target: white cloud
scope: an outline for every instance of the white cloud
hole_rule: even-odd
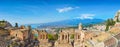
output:
[[[59,13],[66,12],[72,10],[76,8],[80,8],[78,7],[63,7],[65,8],[60,8],[56,9]]]
[[[93,19],[93,16],[95,16],[95,14],[81,14],[79,18],[78,16],[77,18],[84,19]]]

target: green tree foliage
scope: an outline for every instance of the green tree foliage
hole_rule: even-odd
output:
[[[52,34],[48,34],[48,39],[50,40],[54,40],[54,38]]]
[[[106,27],[105,31],[108,31],[109,30],[109,26],[113,26],[115,23],[116,22],[112,19],[108,19],[106,22]]]
[[[116,22],[120,22],[118,17],[117,16]]]
[[[1,20],[3,21],[0,21],[0,26],[3,27],[6,25],[5,20]]]
[[[74,34],[72,34],[70,38],[70,39],[74,39]]]
[[[18,27],[18,23],[15,23],[15,27]]]
[[[58,38],[58,34],[55,34],[54,36],[54,40],[57,40]]]
[[[105,32],[106,31],[108,31],[109,27],[110,26],[106,26]]]
[[[58,38],[58,34],[52,35],[54,34],[48,34],[48,39],[51,40],[57,40]]]

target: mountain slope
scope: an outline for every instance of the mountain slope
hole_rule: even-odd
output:
[[[39,25],[38,28],[53,28],[51,27],[55,28],[54,27],[60,28],[58,27],[67,27],[76,26],[80,23],[82,23],[84,25],[95,24],[104,22],[104,20],[100,19],[70,19],[61,21],[46,23],[40,24],[37,25]]]

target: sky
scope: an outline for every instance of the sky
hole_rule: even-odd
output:
[[[77,18],[82,19],[92,19],[96,18],[99,19],[103,19],[105,20],[109,18],[113,18],[114,17],[116,12],[119,10],[120,10],[120,0],[0,0],[0,20],[6,20],[13,24],[17,22],[17,23],[22,24],[28,24],[41,23],[45,23],[59,21],[69,19],[73,19]]]

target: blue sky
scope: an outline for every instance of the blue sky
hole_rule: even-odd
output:
[[[1,0],[0,1],[0,20],[4,20],[3,19],[8,21],[12,23],[13,24],[17,22],[20,24],[27,24],[40,23],[44,23],[57,21],[69,19],[79,18],[82,19],[91,19],[95,18],[104,19],[113,18],[115,14],[120,8],[120,1],[118,0],[3,0],[5,1]]]

